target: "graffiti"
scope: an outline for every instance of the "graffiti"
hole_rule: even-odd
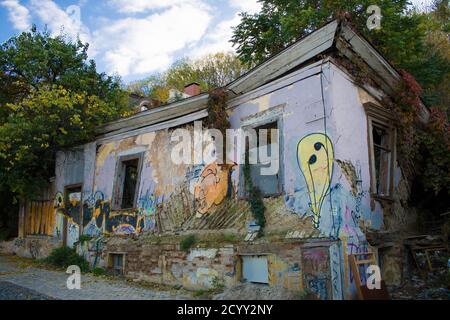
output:
[[[37,240],[32,240],[28,242],[28,249],[32,258],[35,259],[39,257],[39,253],[41,248],[41,245],[39,241]]]
[[[55,208],[64,208],[64,197],[62,193],[61,192],[57,192],[55,196],[55,202],[54,204]]]
[[[139,234],[143,232],[153,230],[156,226],[156,212],[158,200],[156,196],[148,190],[144,196],[139,198],[138,203],[138,208],[130,211],[112,211],[110,201],[105,199],[102,192],[98,191],[94,194],[89,196],[83,204],[84,219],[83,223],[84,227],[84,234],[92,236],[98,236],[104,233],[112,233],[118,235]]]
[[[315,227],[319,227],[321,207],[326,196],[330,188],[332,174],[334,154],[333,146],[330,139],[325,134],[319,133],[316,133],[305,136],[298,144],[297,149],[297,159],[299,167],[302,172],[307,185],[310,202],[310,206],[314,216],[313,222]]]
[[[342,296],[342,289],[340,275],[341,275],[340,260],[341,262],[340,255],[340,243],[330,246],[331,272],[332,281],[333,297],[335,299],[340,299]]]
[[[302,260],[305,282],[309,290],[317,295],[321,299],[328,299],[331,295],[331,275],[330,268],[329,249],[326,247],[319,247],[315,248],[305,249],[302,253]]]
[[[311,292],[315,293],[318,297],[319,298],[323,300],[327,300],[328,298],[328,287],[327,283],[329,282],[329,279],[316,277],[309,280],[308,281],[308,287]]]
[[[367,242],[368,241],[365,241],[357,242],[352,240],[347,243],[347,251],[348,255],[359,253],[365,253],[369,251],[369,246]],[[366,274],[365,270],[360,270],[360,275],[362,283],[366,283]],[[348,268],[349,276],[349,278],[351,285],[354,281],[354,276],[352,271],[351,268]],[[363,266],[360,267],[363,268]]]
[[[87,197],[83,205],[83,221],[84,229],[83,233],[87,235],[93,236],[97,236],[102,234],[105,229],[105,222],[109,216],[110,210],[110,203],[104,200],[104,196],[102,192],[98,191],[93,194]]]
[[[230,165],[219,165],[216,163],[212,163],[204,168],[197,181],[194,188],[194,195],[197,206],[197,213],[199,217],[207,213],[213,205],[220,205],[229,192],[229,185],[231,169]]]
[[[140,197],[138,201],[138,217],[136,225],[136,232],[139,233],[148,231],[153,230],[156,226],[156,221],[157,207],[158,203],[163,201],[163,197],[159,202],[155,195],[148,190],[147,191],[144,196]]]

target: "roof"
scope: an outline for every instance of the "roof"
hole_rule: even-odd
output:
[[[223,88],[233,97],[247,93],[265,84],[270,82],[307,63],[322,54],[336,50],[346,57],[352,60],[357,56],[365,62],[374,72],[381,81],[380,85],[385,92],[390,93],[400,76],[393,66],[363,37],[356,32],[344,21],[333,20],[322,27],[294,43],[249,71]],[[130,117],[118,120],[99,127],[98,134],[102,138],[176,119],[193,113],[205,116],[208,94],[204,93],[199,95],[136,114]]]

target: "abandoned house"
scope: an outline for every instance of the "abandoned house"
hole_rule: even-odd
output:
[[[195,83],[187,86],[182,99],[168,104],[147,103],[136,114],[99,127],[95,141],[57,153],[55,179],[42,197],[21,206],[19,222],[19,237],[16,241],[17,254],[43,258],[54,247],[65,245],[76,248],[93,266],[102,267],[131,279],[160,283],[194,289],[209,288],[219,279],[228,288],[247,281],[294,291],[308,290],[321,299],[353,299],[356,293],[355,280],[349,258],[352,254],[373,252],[386,285],[401,282],[404,265],[403,247],[396,242],[395,236],[408,231],[416,222],[414,210],[406,206],[410,189],[396,158],[396,124],[389,110],[383,104],[383,98],[392,93],[400,74],[370,43],[344,22],[332,21],[254,68],[223,88],[227,96],[227,113],[231,128],[278,129],[279,169],[276,174],[265,176],[258,174],[258,165],[250,166],[250,180],[245,179],[244,165],[238,163],[176,164],[170,159],[174,143],[170,138],[174,130],[184,128],[192,132],[196,122],[208,117],[209,94],[201,92]],[[245,190],[246,181],[259,189],[263,198],[265,223],[262,227],[255,218]],[[351,70],[356,66],[366,69],[370,81],[360,83]],[[372,243],[369,234],[388,235],[394,240]],[[424,106],[422,116],[427,122],[428,112]]]

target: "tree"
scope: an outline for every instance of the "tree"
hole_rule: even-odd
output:
[[[127,95],[121,87],[120,79],[97,72],[95,62],[88,60],[87,52],[88,44],[83,44],[78,40],[73,42],[63,34],[52,38],[46,31],[40,33],[34,26],[29,32],[25,32],[13,37],[1,45],[0,50],[0,189],[3,195],[7,194],[9,198],[3,198],[0,214],[4,217],[8,214],[7,209],[13,203],[13,199],[30,199],[44,186],[54,174],[54,161],[56,151],[89,141],[94,137],[96,126],[128,114]]]
[[[199,83],[203,91],[207,91],[224,86],[238,77],[243,74],[246,70],[234,53],[217,53],[207,55],[203,57],[196,59],[183,58],[175,62],[168,70],[163,73],[153,75],[146,79],[135,82],[129,85],[128,90],[132,92],[159,100],[163,102],[167,102],[169,98],[169,92],[171,89],[179,91],[183,91],[185,85],[193,82]]]
[[[422,42],[425,33],[420,28],[422,16],[408,9],[408,0],[346,0],[342,1],[324,0],[259,0],[262,5],[261,12],[254,14],[241,13],[242,21],[235,29],[232,39],[233,44],[237,47],[237,51],[240,58],[244,63],[259,63],[268,57],[280,51],[288,45],[296,41],[315,30],[328,21],[346,12],[351,14],[352,23],[378,48],[393,62],[401,64],[407,62],[419,52],[423,51]],[[369,5],[376,5],[380,7],[382,16],[381,29],[371,31],[365,26],[371,13],[366,12]]]

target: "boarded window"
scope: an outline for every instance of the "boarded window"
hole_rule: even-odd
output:
[[[250,256],[242,256],[242,277],[244,281],[255,283],[259,283],[268,284],[269,280],[268,265],[267,256],[248,255]]]
[[[139,156],[129,157],[124,157],[119,160],[117,168],[117,172],[115,180],[114,205],[114,210],[127,209],[131,209],[136,206],[139,181],[141,166],[141,161],[142,157],[140,154]]]
[[[269,168],[271,165],[270,160],[261,158],[259,148],[267,146],[267,153],[268,159],[276,159],[279,164],[280,157],[279,152],[279,148],[275,149],[273,145],[275,143],[279,144],[279,141],[272,141],[272,130],[278,129],[278,124],[276,121],[255,128],[257,135],[257,148],[258,148],[254,154],[257,155],[257,164],[250,164],[250,175],[252,180],[253,186],[258,188],[264,196],[280,195],[281,191],[280,173],[279,166],[276,174],[270,175],[262,174],[261,168]],[[267,141],[261,140],[260,134],[262,129],[267,130]]]

